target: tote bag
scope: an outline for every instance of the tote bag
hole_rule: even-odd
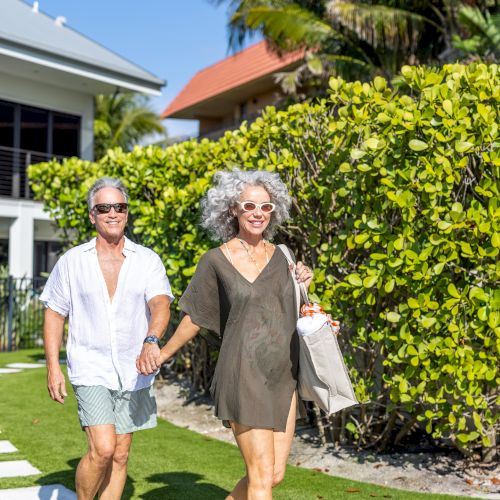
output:
[[[329,317],[323,313],[320,306],[310,304],[305,286],[298,283],[295,277],[295,264],[288,248],[284,245],[278,245],[288,261],[295,287],[297,306],[297,331],[299,339],[298,393],[302,400],[315,402],[323,411],[329,415],[356,404],[358,404],[342,354],[339,346],[335,329]],[[300,318],[300,299],[301,295],[309,311],[318,311]]]

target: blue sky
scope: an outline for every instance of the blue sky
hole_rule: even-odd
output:
[[[39,0],[39,10],[53,17],[64,16],[67,20],[67,25],[167,81],[167,86],[163,89],[161,97],[152,98],[152,105],[156,111],[161,112],[197,71],[218,61],[228,55],[227,40],[227,3],[218,7],[206,0]],[[197,133],[197,122],[182,120],[164,120],[170,137]],[[25,0],[29,4],[33,4],[32,0]]]

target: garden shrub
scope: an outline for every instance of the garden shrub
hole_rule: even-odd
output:
[[[500,78],[498,65],[447,65],[442,68],[404,67],[392,87],[380,76],[370,83],[350,82],[332,77],[329,98],[314,104],[296,104],[281,112],[268,107],[261,117],[216,141],[190,141],[161,149],[153,147],[136,148],[131,154],[114,149],[97,164],[74,159],[36,165],[29,169],[33,190],[62,229],[69,230],[78,243],[91,235],[84,195],[92,182],[103,174],[122,177],[131,194],[131,226],[135,239],[157,251],[162,257],[177,296],[185,288],[201,254],[213,245],[198,226],[200,197],[206,192],[215,171],[228,168],[263,168],[280,172],[293,197],[293,221],[277,236],[316,269],[312,293],[343,326],[340,338],[362,405],[330,419],[334,439],[348,439],[364,446],[384,447],[401,441],[416,428],[423,429],[436,440],[450,443],[469,455],[477,448],[492,452],[498,439],[499,417],[500,291],[498,286],[500,270],[499,129]],[[192,357],[183,358],[195,370]],[[203,373],[204,385],[211,374]]]

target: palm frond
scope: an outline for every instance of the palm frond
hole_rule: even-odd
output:
[[[280,7],[266,6],[254,7],[247,10],[240,10],[233,15],[231,23],[243,22],[246,26],[253,30],[260,30],[266,38],[270,39],[281,48],[290,49],[302,46],[313,47],[327,38],[335,35],[335,30],[326,22],[319,18],[313,13],[294,4],[290,4]]]
[[[348,2],[341,0],[331,0],[327,6],[327,14],[332,21],[356,33],[359,38],[375,48],[384,48],[397,49],[402,48],[412,51],[416,48],[420,35],[421,29],[425,23],[430,24],[441,31],[441,27],[428,18],[410,11],[381,5],[375,5],[358,2]]]
[[[483,15],[478,7],[463,6],[460,10],[458,16],[459,22],[463,25],[470,31],[472,35],[479,35],[484,49],[488,49],[499,57],[500,57],[500,15],[491,15],[487,12]]]

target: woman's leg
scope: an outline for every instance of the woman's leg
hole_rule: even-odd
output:
[[[287,420],[285,432],[273,432],[274,444],[274,453],[275,459],[274,464],[273,487],[280,483],[284,477],[287,463],[294,435],[296,419],[297,394],[294,392]]]
[[[226,500],[268,500],[272,499],[272,492],[274,469],[274,444],[273,431],[268,429],[258,429],[242,425],[235,422],[231,422],[231,426],[237,443],[245,463],[247,473],[245,477],[241,479]]]
[[[268,498],[272,498],[272,494],[269,490],[266,496],[252,496],[249,487],[249,461],[256,462],[263,461],[255,467],[261,471],[258,476],[262,477],[262,471],[266,471],[265,475],[267,488],[269,481],[269,457],[274,457],[272,470],[271,487],[275,486],[283,480],[295,430],[295,426],[297,398],[296,392],[294,392],[291,403],[287,420],[285,432],[275,432],[268,430],[252,428],[231,422],[232,429],[246,465],[248,475],[241,479],[226,500],[236,500]],[[272,443],[268,442],[271,435]]]

